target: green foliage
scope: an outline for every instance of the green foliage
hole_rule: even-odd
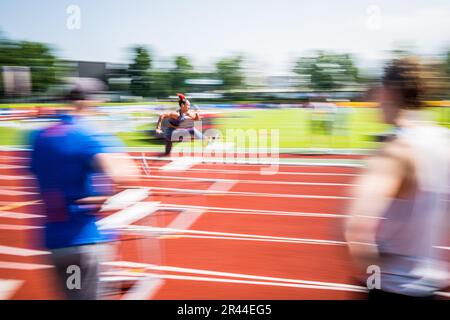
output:
[[[60,72],[58,72],[57,59],[52,52],[52,48],[45,44],[36,42],[20,41],[14,41],[2,38],[0,34],[0,66],[25,66],[30,68],[32,84],[32,90],[34,93],[41,92],[45,92],[50,86],[59,82]]]
[[[309,88],[316,90],[330,90],[342,88],[346,86],[351,85],[357,82],[359,74],[357,67],[353,64],[352,57],[348,54],[333,54],[319,51],[310,57],[302,57],[298,59],[294,67],[293,71],[299,75],[309,78]]]
[[[170,71],[170,83],[171,87],[174,91],[181,92],[187,92],[188,85],[184,82],[189,78],[190,72],[191,74],[194,69],[188,58],[184,56],[177,56],[175,59],[175,68]]]
[[[244,74],[242,68],[242,64],[243,60],[242,56],[234,56],[236,57],[231,57],[220,59],[216,64],[216,70],[218,78],[223,81],[223,89],[229,89],[242,88],[244,85]]]
[[[165,71],[160,71],[152,70],[148,75],[151,80],[150,91],[150,96],[157,97],[167,97],[172,94],[173,94],[172,90],[171,81],[171,75],[169,72]]]
[[[151,67],[152,63],[151,55],[148,49],[143,46],[138,46],[134,48],[133,47],[132,51],[134,55],[133,62],[129,67],[128,73],[131,78],[130,91],[133,95],[148,97],[151,93],[151,79],[148,71]]]

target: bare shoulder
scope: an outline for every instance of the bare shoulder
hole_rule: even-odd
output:
[[[395,159],[395,160],[407,163],[411,162],[413,158],[413,152],[410,146],[407,142],[400,138],[396,138],[386,143],[375,155],[379,157]]]
[[[414,170],[414,156],[413,151],[409,145],[403,140],[399,138],[396,138],[386,143],[385,143],[369,161],[369,167],[373,169],[374,168],[381,170],[385,170],[389,168],[396,171],[405,173],[407,172],[412,173]]]

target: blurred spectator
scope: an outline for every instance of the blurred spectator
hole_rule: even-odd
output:
[[[445,245],[448,238],[448,203],[450,187],[449,164],[450,160],[449,131],[434,124],[428,117],[426,111],[422,110],[422,97],[425,86],[422,81],[420,64],[412,58],[403,58],[390,63],[385,70],[382,87],[379,91],[380,106],[383,112],[385,122],[395,126],[395,133],[369,162],[366,170],[357,183],[357,188],[346,233],[350,251],[357,264],[366,275],[369,266],[378,266],[380,271],[380,286],[369,291],[369,299],[388,298],[409,298],[432,299],[436,293],[449,285],[448,262],[443,258],[444,250],[435,247]]]
[[[102,204],[113,191],[114,183],[120,183],[138,175],[134,162],[124,154],[118,153],[123,145],[115,137],[97,134],[84,119],[95,102],[89,95],[94,88],[82,87],[75,87],[67,97],[71,104],[71,111],[63,115],[60,122],[35,133],[32,139],[31,170],[37,177],[39,189],[46,210],[45,233],[45,246],[50,250],[60,288],[65,298],[89,300],[99,298],[99,266],[107,248],[107,243],[114,239],[113,235],[102,232],[97,227],[98,212]],[[74,271],[74,266],[80,269],[80,287],[74,288],[68,285],[69,278]]]

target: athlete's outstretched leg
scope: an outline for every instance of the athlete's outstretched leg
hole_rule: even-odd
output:
[[[170,128],[168,128],[165,135],[165,155],[170,155],[173,145],[172,137],[175,130],[176,129]]]
[[[170,154],[172,149],[173,143],[170,139],[166,139],[165,150],[165,155],[169,155]]]

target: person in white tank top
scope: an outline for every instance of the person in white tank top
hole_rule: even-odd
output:
[[[423,110],[421,100],[423,93],[420,65],[413,58],[404,58],[394,61],[386,68],[382,87],[379,91],[379,100],[385,122],[396,126],[396,133],[368,162],[368,166],[356,184],[353,201],[345,233],[350,252],[358,269],[368,277],[367,271],[369,266],[379,267],[381,277],[377,288],[369,288],[369,298],[433,298],[436,292],[445,289],[450,284],[448,257],[449,235],[450,165],[450,130],[434,124],[428,111]]]

